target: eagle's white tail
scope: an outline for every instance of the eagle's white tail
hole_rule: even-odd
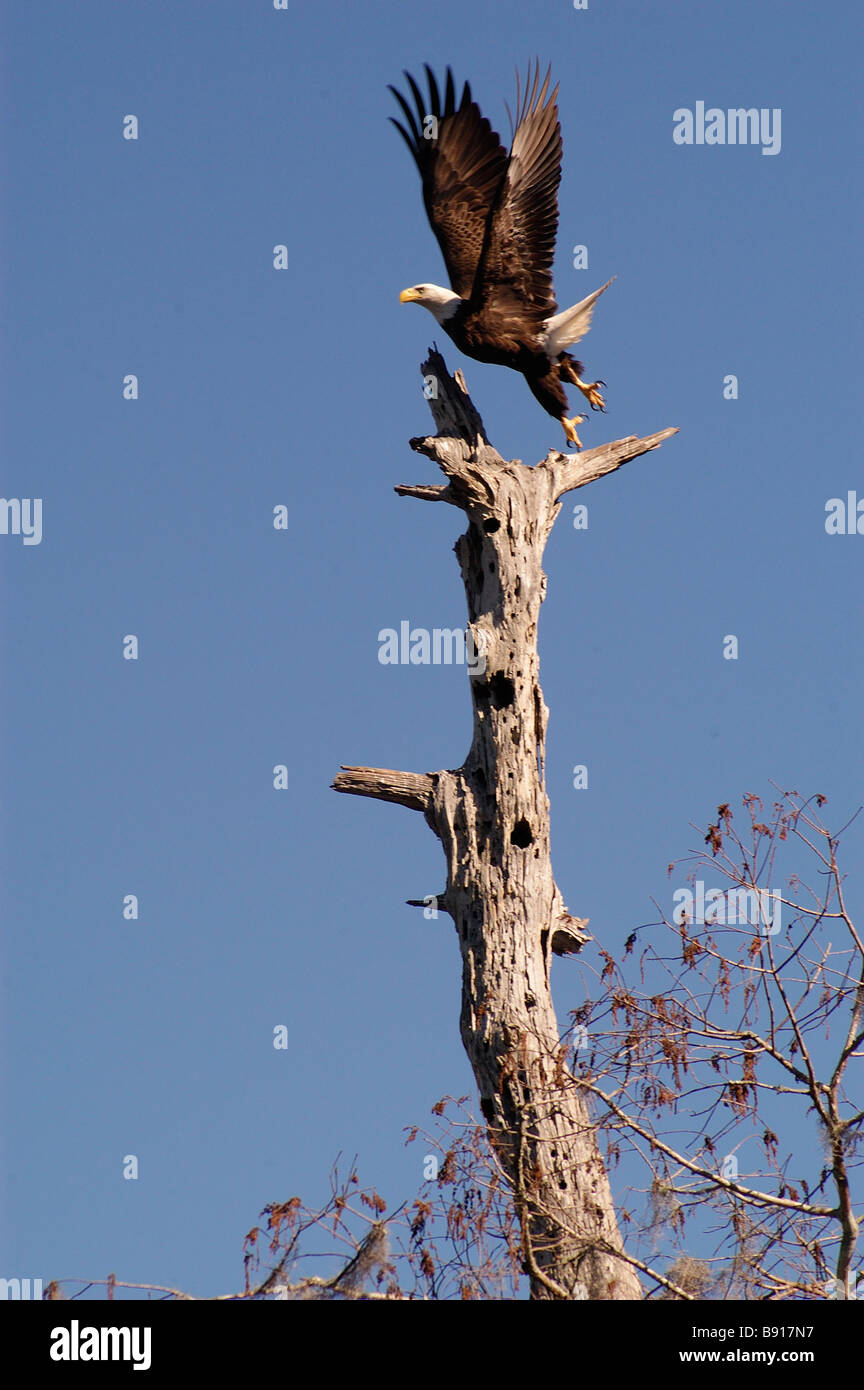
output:
[[[594,304],[616,277],[613,277],[597,290],[575,305],[546,320],[543,326],[544,330],[543,345],[550,359],[554,361],[564,349],[577,343],[589,330],[592,318]]]

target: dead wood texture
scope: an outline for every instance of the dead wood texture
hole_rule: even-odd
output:
[[[636,1300],[642,1296],[636,1270],[626,1257],[596,1132],[583,1097],[568,1081],[550,989],[550,956],[578,951],[586,939],[585,922],[568,914],[551,867],[549,805],[545,787],[544,754],[548,714],[539,682],[538,619],[547,584],[541,559],[563,495],[658,447],[675,429],[642,438],[631,437],[574,455],[552,451],[534,467],[503,459],[490,444],[460,374],[453,378],[435,349],[421,368],[438,434],[410,441],[413,449],[438,463],[448,483],[397,487],[400,495],[448,503],[464,510],[469,526],[455,546],[465,586],[470,632],[486,666],[469,680],[473,702],[473,741],[462,768],[426,773],[346,766],[334,780],[335,790],[394,802],[422,812],[443,846],[448,882],[436,905],[453,916],[462,956],[461,1036],[476,1078],[482,1111],[521,1218],[523,1264],[535,1299]]]

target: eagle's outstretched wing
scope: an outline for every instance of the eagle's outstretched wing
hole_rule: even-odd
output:
[[[428,218],[442,250],[453,291],[465,299],[471,296],[485,240],[488,217],[508,168],[508,157],[496,134],[471,97],[469,84],[465,82],[458,108],[452,72],[447,69],[443,103],[436,80],[428,65],[424,65],[429,84],[428,104],[411,74],[405,73],[416,107],[416,115],[396,88],[389,87],[402,109],[409,129],[390,117],[411,150],[422,178],[423,196]]]
[[[558,217],[557,194],[561,176],[562,143],[557,108],[558,86],[549,94],[550,71],[539,85],[539,64],[532,79],[530,69],[523,97],[517,83],[517,120],[505,175],[498,189],[471,298],[478,328],[506,334],[511,317],[524,327],[526,318],[538,327],[556,310],[552,274]]]

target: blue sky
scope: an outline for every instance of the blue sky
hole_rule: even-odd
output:
[[[467,383],[500,452],[532,464],[562,440],[517,375],[460,359],[423,310],[397,303],[402,286],[445,277],[408,153],[387,120],[401,69],[452,64],[502,134],[519,67],[538,54],[559,81],[564,160],[555,289],[566,306],[617,274],[580,349],[588,376],[607,380],[609,411],[584,425],[585,445],[679,425],[676,439],[567,501],[547,550],[549,588],[540,631],[555,872],[569,907],[614,948],[672,894],[665,865],[691,847],[718,804],[778,784],[828,795],[827,817],[840,825],[861,801],[861,536],[826,536],[825,502],[864,486],[853,415],[860,398],[860,8],[852,3],[664,4],[440,0],[436,5],[317,3],[275,12],[270,0],[85,0],[2,6],[3,496],[43,499],[42,544],[2,535],[2,673],[5,1277],[126,1277],[219,1294],[241,1285],[241,1240],[267,1201],[323,1198],[334,1156],[358,1154],[360,1173],[395,1204],[417,1190],[422,1154],[402,1141],[441,1095],[474,1092],[458,1036],[459,960],[453,925],[403,906],[443,886],[442,852],[420,816],[328,790],[341,762],[423,770],[460,765],[471,733],[464,669],[381,666],[376,635],[386,626],[459,627],[465,612],[453,548],[460,514],[394,496],[395,483],[437,480],[406,442],[429,427],[417,367],[434,337]],[[673,112],[697,104],[782,110],[782,150],[675,145]],[[554,966],[558,1019],[583,999],[582,962]],[[572,529],[574,503],[589,504],[588,530]],[[122,920],[125,894],[140,896],[139,920]],[[589,790],[571,788],[575,763],[589,766]],[[122,399],[126,373],[140,377],[139,400]],[[127,633],[139,636],[140,660],[122,660]],[[126,114],[140,117],[139,140],[121,138]],[[290,789],[273,790],[272,767],[285,763]],[[289,269],[273,270],[273,246],[288,245]],[[725,635],[738,635],[739,660],[722,659]],[[138,1181],[121,1177],[128,1153],[139,1158]],[[585,244],[590,265],[574,270],[571,247]],[[273,1051],[276,1025],[288,1027],[289,1049]],[[288,507],[288,531],[271,526],[276,505]],[[726,375],[738,376],[739,399],[723,399]]]

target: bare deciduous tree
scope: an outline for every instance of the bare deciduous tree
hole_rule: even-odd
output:
[[[847,906],[838,856],[840,833],[830,832],[816,813],[824,798],[804,799],[794,792],[779,794],[769,814],[755,795],[743,798],[748,828],[739,835],[729,804],[721,805],[705,836],[706,848],[688,859],[692,889],[680,892],[677,911],[662,916],[669,947],[649,936],[634,967],[601,948],[604,963],[597,989],[573,1019],[573,1084],[592,1101],[612,1158],[639,1160],[656,1222],[681,1243],[692,1226],[702,1249],[713,1232],[710,1280],[716,1297],[771,1299],[860,1296],[854,1262],[859,1226],[851,1180],[862,1161],[864,1025],[864,946]],[[813,861],[816,887],[801,878],[801,857]],[[625,945],[626,959],[648,929],[634,931]],[[697,1297],[692,1277],[677,1290],[678,1297]]]

